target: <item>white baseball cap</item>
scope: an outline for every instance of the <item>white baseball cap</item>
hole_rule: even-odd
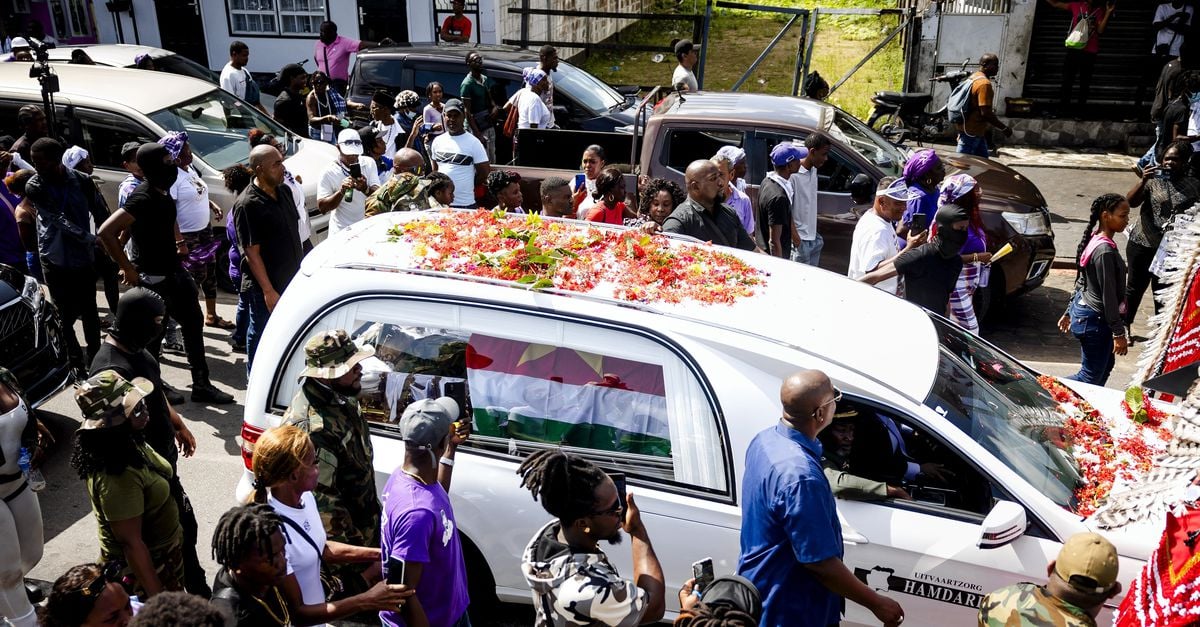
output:
[[[363,145],[359,134],[357,130],[348,128],[341,131],[338,136],[337,144],[341,152],[348,155],[363,155]]]

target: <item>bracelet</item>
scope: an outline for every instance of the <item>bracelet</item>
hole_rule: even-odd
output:
[[[439,459],[439,463],[446,466],[453,467],[455,463],[454,459],[446,457],[442,457]]]

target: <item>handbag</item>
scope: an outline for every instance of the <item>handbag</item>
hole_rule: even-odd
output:
[[[1069,32],[1064,44],[1067,48],[1074,49],[1082,49],[1087,46],[1090,36],[1092,14],[1088,13],[1081,13],[1073,26]]]

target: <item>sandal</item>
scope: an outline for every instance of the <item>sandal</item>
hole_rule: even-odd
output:
[[[204,326],[215,328],[230,330],[236,328],[236,323],[217,317],[206,321]]]

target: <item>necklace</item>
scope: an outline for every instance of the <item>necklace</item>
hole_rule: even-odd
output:
[[[256,596],[250,595],[252,599],[260,605],[275,622],[281,626],[286,627],[290,625],[290,616],[287,607],[282,598],[277,587],[270,588],[274,593],[275,599],[278,603],[283,615],[282,618],[276,615],[267,603]]]
[[[401,468],[402,472],[410,477],[422,485],[429,485],[424,479],[417,474]]]

